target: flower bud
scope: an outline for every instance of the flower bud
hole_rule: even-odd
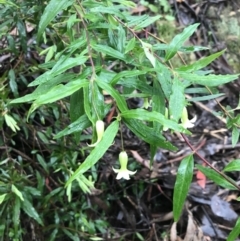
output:
[[[91,147],[95,147],[101,140],[103,136],[104,132],[104,122],[101,120],[97,120],[96,125],[97,140],[94,144],[88,145]]]

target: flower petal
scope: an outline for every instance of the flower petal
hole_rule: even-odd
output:
[[[112,167],[112,168],[115,173],[119,173],[120,169],[116,169]]]

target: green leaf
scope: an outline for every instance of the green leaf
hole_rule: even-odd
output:
[[[4,118],[8,127],[9,127],[13,130],[11,131],[17,132],[15,131],[20,130],[19,126],[18,126],[16,121],[11,116],[7,114],[4,114]]]
[[[118,28],[117,43],[117,49],[122,53],[124,53],[124,51],[126,40],[126,33],[122,26],[120,25]]]
[[[13,192],[22,200],[20,201],[24,201],[24,199],[22,195],[22,194],[14,184],[12,184],[11,188],[12,192]]]
[[[193,155],[191,154],[186,157],[182,160],[178,169],[176,180],[174,187],[173,202],[173,210],[174,220],[176,223],[179,219],[181,215],[185,200],[187,196],[190,185],[192,180],[194,163]]]
[[[124,122],[130,130],[137,136],[144,141],[150,144],[151,145],[160,147],[167,150],[175,151],[178,149],[174,146],[164,138],[161,134],[157,132],[152,128],[149,127],[142,123],[138,120],[130,119],[123,119]]]
[[[42,221],[39,215],[35,209],[27,198],[26,197],[22,203],[21,201],[21,206],[24,211],[28,216],[33,218],[35,220],[41,225],[44,226]]]
[[[153,83],[154,93],[152,97],[152,111],[155,111],[165,115],[165,100],[164,95],[159,82],[155,79],[153,79]],[[151,162],[150,160],[151,165],[152,165],[157,149],[157,145],[155,144],[150,144],[150,150]],[[161,124],[157,122],[153,122],[153,131],[156,133],[161,133],[162,126]],[[166,149],[168,148],[164,147],[162,147]]]
[[[219,97],[224,95],[226,94],[220,93],[218,94],[214,94],[205,96],[195,97],[188,99],[189,102],[196,102],[209,100],[218,98]]]
[[[133,15],[128,15],[126,17],[127,19],[127,23],[126,23],[128,27],[132,27],[136,26],[139,22],[142,22],[148,19],[149,16],[147,15],[137,15],[139,16]]]
[[[75,121],[84,114],[84,110],[83,99],[84,99],[83,94],[83,89],[80,89],[71,95],[70,100],[70,118],[71,122],[73,122]]]
[[[125,59],[124,54],[123,54],[120,52],[106,45],[102,45],[98,44],[99,45],[93,45],[92,48],[97,51],[105,54],[109,56],[111,56],[117,59],[124,60],[125,62]]]
[[[169,105],[169,110],[171,118],[177,122],[180,118],[182,114],[183,109],[185,105],[185,99],[184,90],[185,88],[182,82],[179,80],[175,78],[173,81],[172,90],[172,92],[170,96]]]
[[[25,23],[20,19],[22,18],[18,18],[17,23],[17,28],[19,36],[18,36],[20,40],[21,45],[23,52],[27,52],[27,46],[26,31],[26,27]]]
[[[0,196],[0,204],[2,204],[5,198],[5,196],[8,194],[3,194],[1,195]]]
[[[205,88],[207,87],[191,87],[186,89],[185,90],[185,94],[209,94],[209,91]]]
[[[132,93],[132,91],[130,91],[129,97],[131,94],[132,96],[145,95],[152,96],[154,93],[156,96],[156,92],[154,88],[148,84],[146,78],[144,81],[144,76],[140,81],[139,78],[127,78],[119,81],[118,84],[123,86],[126,87],[131,90],[132,88],[133,90],[135,89],[140,91],[143,93]],[[126,94],[125,94],[121,96],[126,96]]]
[[[173,57],[182,46],[185,41],[192,35],[199,25],[199,23],[193,25],[191,25],[185,28],[182,33],[179,34],[175,36],[171,42],[170,41],[169,47],[166,52],[165,61],[167,61]]]
[[[160,113],[164,115],[165,117],[165,100],[164,95],[159,82],[155,79],[153,81],[153,87],[155,91],[154,92],[152,96],[152,111],[155,111]],[[153,126],[156,131],[160,131],[160,128],[159,124],[155,122]]]
[[[136,40],[134,36],[130,41],[129,40],[125,48],[125,54],[129,52],[134,49],[136,44]]]
[[[197,164],[196,167],[208,178],[213,181],[220,186],[221,186],[227,189],[234,190],[239,190],[229,182],[226,179],[226,178],[230,180],[233,182],[235,182],[232,179],[227,176],[225,178],[223,177],[215,171],[209,168],[205,167],[202,166]]]
[[[62,82],[65,82],[74,79],[77,75],[73,73],[64,73],[54,77],[52,76],[50,75],[50,71],[48,71],[46,72],[37,78],[27,86],[30,87],[39,85],[35,91],[33,92],[37,92],[40,95],[45,92],[49,90],[52,87]],[[49,77],[51,76],[51,78]],[[30,93],[29,95],[31,95]],[[28,96],[27,94],[26,96]],[[22,98],[24,98],[23,96]]]
[[[145,54],[148,59],[151,63],[154,68],[155,68],[156,64],[156,58],[154,56],[152,48],[152,45],[148,43],[146,43],[140,40],[141,43]]]
[[[49,171],[48,166],[43,157],[39,154],[36,155],[36,156],[39,163],[43,168],[46,172],[47,173],[49,174]]]
[[[15,198],[13,208],[13,216],[12,218],[15,232],[17,232],[18,228],[19,230],[20,218],[20,210],[21,202],[19,198]]]
[[[240,135],[239,130],[237,127],[233,126],[232,131],[232,146],[235,147],[238,142],[239,138],[239,133]]]
[[[240,219],[239,217],[234,227],[228,236],[227,241],[235,241],[238,237],[240,233]]]
[[[103,119],[104,117],[104,112],[106,105],[105,107],[104,101],[104,97],[100,90],[99,89],[98,85],[95,80],[94,82],[90,84],[89,96],[91,101],[90,102],[91,107],[92,117],[95,123],[98,119]]]
[[[91,12],[98,13],[106,13],[117,16],[118,17],[122,19],[125,19],[125,17],[117,7],[117,5],[113,6],[106,7],[108,6],[102,6],[91,8],[90,9]]]
[[[223,54],[225,50],[222,50],[222,51],[215,53],[209,56],[208,56],[196,61],[192,64],[186,66],[182,66],[176,69],[179,71],[192,72],[193,72],[197,70],[201,69],[205,67],[212,62],[217,58]]]
[[[90,87],[89,85],[84,87],[83,86],[84,98],[84,109],[86,114],[88,118],[91,122],[93,125],[94,123],[94,121],[92,117],[91,108],[91,104],[90,95],[89,91]]]
[[[101,88],[107,92],[108,94],[112,96],[117,103],[117,105],[120,111],[124,111],[128,109],[125,99],[109,84],[100,80],[96,80],[96,81],[100,88]]]
[[[158,122],[162,125],[175,131],[181,132],[183,133],[190,134],[190,132],[182,127],[182,126],[173,121],[168,119],[162,114],[154,111],[150,112],[146,110],[142,109],[133,109],[135,110],[130,110],[124,111],[121,113],[121,117],[129,119],[135,119],[147,121],[154,121]]]
[[[150,25],[158,20],[161,16],[162,15],[158,15],[153,17],[148,16],[144,21],[139,21],[138,23],[134,28],[135,31],[140,30]]]
[[[47,26],[61,10],[65,9],[69,6],[73,4],[74,1],[72,0],[67,0],[69,1],[63,0],[51,0],[46,7],[41,17],[38,30],[37,36],[37,40],[39,41],[44,31]]]
[[[75,51],[81,49],[85,44],[86,46],[87,41],[87,37],[86,37],[85,33],[82,33],[82,36],[79,38],[78,38],[70,43],[67,47],[67,48],[64,49],[64,52],[71,54],[70,55],[75,52]]]
[[[13,100],[9,103],[13,104],[27,102],[37,99],[40,96],[47,93],[51,88],[59,84],[67,79],[69,80],[73,79],[76,75],[71,73],[65,73],[67,74],[62,74],[55,77],[50,80],[39,85],[32,93],[16,99]]]
[[[111,80],[110,84],[114,86],[116,84],[117,84],[120,79],[123,78],[127,79],[133,77],[146,74],[146,71],[134,70],[127,71],[129,70],[125,71],[122,71],[115,75],[113,79]]]
[[[230,171],[240,171],[240,159],[235,159],[237,160],[232,160],[224,169],[223,171],[227,172]]]
[[[105,153],[112,144],[115,137],[118,131],[119,126],[119,122],[117,121],[115,121],[111,123],[111,124],[105,131],[102,139],[97,145],[91,152],[87,158],[85,160],[79,167],[72,175],[69,179],[65,185],[65,187],[66,187],[80,175],[78,174],[82,174],[88,170],[94,165],[98,162],[98,161]]]
[[[9,84],[10,88],[13,93],[15,98],[19,95],[18,92],[18,85],[17,87],[15,72],[14,73],[13,69],[10,69],[8,74],[9,80]]]
[[[66,56],[62,56],[56,64],[55,64],[50,73],[50,78],[58,75],[66,71],[67,70],[72,68],[76,66],[79,66],[83,64],[87,61],[88,57],[84,56],[80,56],[76,57],[75,58]]]
[[[83,90],[81,87],[81,89],[72,94],[70,98],[70,119],[73,124],[74,122],[85,113],[84,108],[84,99]],[[76,143],[78,143],[80,141],[80,137],[81,133],[79,130],[78,133],[76,131],[75,134],[74,133]]]
[[[89,81],[84,79],[83,80],[79,79],[80,80],[75,80],[68,83],[69,84],[63,85],[61,84],[54,87],[46,93],[38,97],[33,103],[29,111],[29,115],[30,114],[41,105],[54,102],[68,96],[72,94],[81,88],[89,85]]]
[[[172,91],[172,74],[166,66],[157,61],[156,64],[156,66],[157,78],[160,84],[166,98],[169,99]]]
[[[186,80],[187,80],[195,84],[203,85],[211,87],[212,86],[217,86],[222,85],[226,83],[230,82],[238,78],[239,74],[231,75],[217,75],[211,74],[204,76],[192,73],[184,72],[178,72],[179,76]]]

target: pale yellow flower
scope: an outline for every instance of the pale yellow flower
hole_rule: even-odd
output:
[[[104,122],[101,120],[97,120],[96,124],[97,140],[94,144],[88,145],[91,147],[95,147],[101,140],[103,136],[104,132]]]
[[[124,151],[122,151],[119,155],[120,169],[114,169],[112,166],[113,171],[118,174],[117,175],[116,179],[120,179],[122,178],[128,180],[130,179],[130,175],[133,175],[137,172],[135,171],[131,171],[127,169],[128,160],[128,156],[126,152]]]
[[[183,110],[181,118],[181,124],[185,129],[189,128],[193,128],[197,119],[197,118],[196,114],[190,121],[188,118],[188,113],[186,107],[184,107]]]

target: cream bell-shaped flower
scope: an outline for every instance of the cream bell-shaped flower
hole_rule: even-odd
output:
[[[192,128],[194,127],[194,123],[195,123],[197,118],[196,115],[195,115],[193,119],[189,120],[188,117],[188,113],[186,107],[184,107],[183,110],[181,118],[181,122],[182,126],[186,129],[188,128]]]
[[[128,160],[128,156],[126,152],[124,151],[122,151],[119,155],[120,169],[115,169],[112,167],[113,170],[116,174],[117,172],[117,175],[116,179],[120,179],[122,178],[128,180],[130,179],[130,175],[133,175],[137,172],[135,171],[129,171],[127,168]]]
[[[90,147],[95,147],[101,140],[103,136],[104,132],[104,122],[101,120],[97,120],[96,124],[97,140],[94,144],[88,145]]]

